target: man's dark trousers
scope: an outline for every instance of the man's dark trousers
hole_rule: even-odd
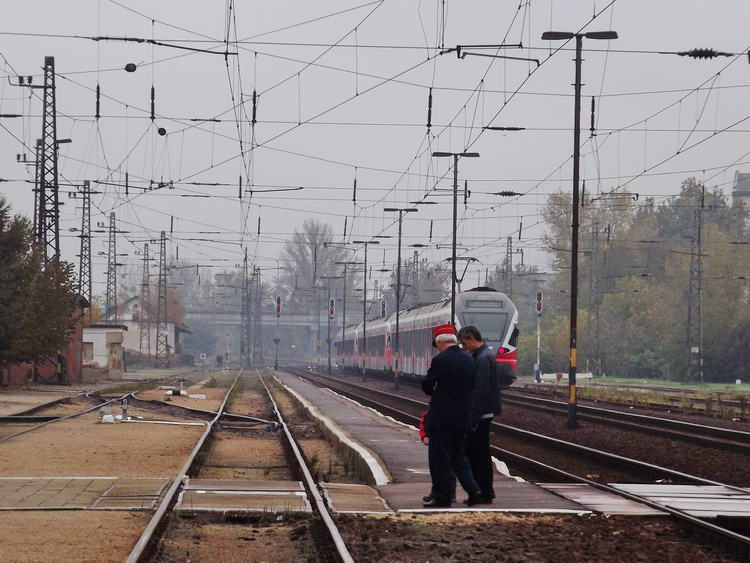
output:
[[[465,431],[429,428],[428,461],[433,484],[432,492],[439,503],[451,504],[451,498],[455,493],[455,484],[454,475],[459,481],[464,490],[471,494],[479,489],[464,451]]]
[[[489,445],[489,430],[492,419],[487,418],[480,420],[476,429],[467,432],[466,439],[466,455],[470,464],[473,475],[481,491],[481,495],[486,499],[495,498],[493,487],[493,468]]]

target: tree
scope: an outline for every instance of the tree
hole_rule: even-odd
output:
[[[318,300],[325,305],[326,295],[317,293],[328,289],[328,282],[323,276],[343,276],[343,265],[335,263],[351,260],[351,253],[339,245],[329,244],[334,242],[331,226],[313,219],[306,219],[301,230],[296,229],[290,240],[285,243],[281,256],[283,268],[279,273],[280,286],[277,290],[282,299],[285,308],[295,313],[311,313],[316,311]],[[349,301],[357,275],[350,267],[347,272],[348,280]],[[332,294],[340,294],[344,279],[331,280]]]
[[[56,355],[58,351],[67,345],[70,333],[76,321],[74,314],[76,306],[75,283],[72,264],[54,258],[45,264],[43,257],[34,243],[32,228],[28,220],[19,216],[11,217],[10,208],[5,199],[0,197],[0,288],[0,364],[30,361],[38,363]]]

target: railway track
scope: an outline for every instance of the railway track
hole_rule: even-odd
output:
[[[0,417],[0,425],[5,424],[11,425],[20,424],[34,424],[29,428],[25,428],[17,432],[6,435],[0,438],[0,443],[21,435],[37,430],[49,424],[62,420],[74,418],[112,404],[119,403],[126,399],[133,400],[135,392],[130,392],[111,398],[104,398],[99,393],[107,390],[85,392],[47,402],[11,416]],[[94,405],[68,415],[46,415],[42,416],[33,414],[58,405],[70,402],[82,398],[88,401],[93,401]],[[144,385],[152,384],[157,382],[174,380],[192,372],[184,372],[138,382]]]
[[[655,434],[673,439],[747,454],[750,453],[750,432],[694,423],[597,407],[578,405],[577,410],[579,419],[651,434]],[[503,393],[503,403],[558,415],[567,415],[567,403],[560,401],[530,396],[508,391]]]
[[[195,472],[199,464],[199,453],[205,449],[212,436],[225,422],[259,424],[269,424],[278,427],[292,455],[296,469],[302,477],[302,481],[315,515],[322,524],[326,538],[326,547],[320,552],[329,553],[332,546],[335,560],[347,563],[353,562],[342,536],[329,512],[300,448],[285,421],[279,408],[263,378],[258,374],[274,411],[275,420],[271,421],[257,417],[227,412],[228,399],[241,377],[243,373],[239,373],[229,388],[222,403],[217,411],[209,411],[158,401],[145,401],[141,399],[135,399],[139,405],[144,404],[151,408],[181,412],[180,416],[191,415],[204,418],[208,415],[213,415],[211,419],[205,422],[206,428],[171,485],[126,561],[130,563],[153,560],[156,543],[161,541],[160,531],[165,529],[165,524],[186,476]]]
[[[749,406],[747,398],[737,398],[736,394],[717,392],[698,397],[695,390],[664,387],[613,385],[591,383],[579,388],[579,400],[589,400],[613,406],[628,407],[632,406],[649,410],[668,410],[674,413],[689,415],[699,415],[717,418],[747,420]],[[567,395],[567,386],[555,383],[540,384],[532,383],[522,383],[516,388],[522,388],[526,393],[556,397],[563,397]],[[602,394],[608,390],[618,390],[627,394],[621,400],[613,400]],[[632,394],[628,398],[627,393]]]
[[[492,454],[506,461],[532,470],[546,478],[587,484],[595,488],[624,497],[668,513],[677,520],[717,539],[732,549],[746,555],[750,555],[750,537],[695,517],[683,511],[657,504],[649,499],[607,485],[503,448],[491,444]],[[340,394],[408,424],[419,425],[419,414],[428,406],[424,402],[349,382],[343,381],[338,378],[302,370],[286,369],[290,372],[327,387]],[[749,490],[656,466],[636,460],[583,447],[572,443],[550,438],[493,422],[493,429],[497,432],[511,432],[532,440],[547,444],[556,449],[562,448],[616,465],[628,466],[640,471],[645,470],[660,472],[669,479],[679,479],[684,482],[705,485],[718,485],[747,494]],[[400,405],[399,409],[393,404]],[[374,396],[380,399],[375,401]]]

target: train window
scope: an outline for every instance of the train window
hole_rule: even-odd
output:
[[[509,346],[516,347],[517,347],[519,331],[518,327],[515,327],[513,331],[509,340]]]
[[[484,300],[466,300],[466,306],[470,308],[504,308],[504,301]]]
[[[507,313],[493,312],[463,312],[462,317],[464,326],[470,325],[474,325],[478,327],[485,342],[504,342],[509,316]]]

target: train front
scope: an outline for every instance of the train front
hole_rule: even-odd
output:
[[[456,313],[461,326],[473,325],[478,327],[487,346],[494,352],[499,369],[505,374],[512,377],[516,375],[518,356],[517,350],[518,332],[518,313],[514,304],[505,294],[490,288],[476,288],[456,295]]]

